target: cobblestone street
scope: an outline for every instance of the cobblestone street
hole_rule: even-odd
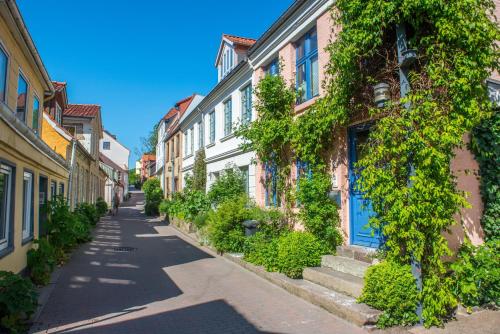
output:
[[[51,294],[31,332],[37,333],[241,333],[363,333],[363,330],[335,316],[292,295],[220,257],[215,257],[187,243],[174,228],[150,221],[141,213],[142,194],[134,193],[133,197],[121,208],[118,216],[104,218],[95,230],[94,240],[76,251],[69,262],[62,269]]]

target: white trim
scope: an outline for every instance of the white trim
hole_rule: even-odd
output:
[[[0,239],[0,250],[3,250],[9,247],[11,222],[11,201],[12,193],[11,189],[12,185],[12,179],[13,175],[12,171],[12,167],[6,165],[0,164],[0,173],[7,175],[6,180],[7,180],[6,185],[7,185],[6,190],[7,197],[6,204],[6,208],[4,218],[5,216],[5,238]]]
[[[32,205],[34,205],[34,200],[32,204],[32,195],[34,184],[34,176],[32,172],[24,171],[23,176],[23,187],[22,185],[23,193],[23,205],[22,209],[23,211],[22,234],[22,240],[25,240],[31,237],[31,228],[34,222],[34,217],[31,215]],[[28,180],[28,187],[25,195],[24,182]]]

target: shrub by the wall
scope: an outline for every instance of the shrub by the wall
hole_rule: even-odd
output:
[[[99,197],[96,202],[96,209],[99,216],[100,217],[102,217],[106,215],[108,211],[108,206],[104,199],[101,197]]]
[[[453,272],[453,291],[458,300],[466,307],[488,305],[500,307],[500,240],[491,240],[479,247],[475,247],[468,243],[464,245],[458,255],[457,261],[451,265]]]
[[[160,180],[156,178],[151,178],[144,182],[142,188],[144,192],[145,200],[145,211],[146,215],[151,216],[159,214],[159,206],[163,198],[163,192],[161,188]]]
[[[365,284],[362,295],[357,300],[384,312],[379,319],[377,325],[382,328],[397,325],[410,325],[418,322],[418,318],[415,314],[418,302],[418,292],[416,286],[415,280],[411,272],[411,267],[408,265],[401,265],[385,261],[368,268],[365,277]]]
[[[51,274],[54,269],[57,262],[56,252],[53,246],[45,239],[35,240],[35,242],[33,242],[39,246],[35,249],[32,249],[27,252],[27,266],[30,278],[31,278],[32,282],[38,285],[45,285],[49,283]]]
[[[38,303],[37,293],[35,288],[31,281],[11,272],[0,271],[0,332],[17,333],[25,332],[27,328],[26,322],[35,311],[37,307]]]
[[[211,244],[220,252],[241,252],[243,249],[243,244],[245,240],[244,232],[243,221],[249,218],[248,199],[245,195],[239,197],[229,199],[221,203],[216,211],[210,212],[207,219],[208,223],[208,234]]]
[[[279,271],[291,278],[301,278],[302,276],[303,269],[307,267],[318,267],[321,263],[321,256],[325,254],[328,250],[323,243],[317,240],[314,235],[308,232],[293,231],[282,236],[278,240],[278,248],[277,259]]]
[[[242,173],[237,167],[233,166],[227,166],[225,170],[221,174],[219,178],[212,184],[208,193],[208,197],[211,202],[213,206],[217,207],[221,203],[230,199],[238,197],[245,193],[245,181],[244,177]]]
[[[246,239],[245,241],[243,250],[244,254],[244,260],[251,263],[264,267],[268,271],[278,271],[278,237],[274,237],[264,232],[257,232],[256,234]]]

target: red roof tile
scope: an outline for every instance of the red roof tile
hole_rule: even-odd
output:
[[[252,46],[256,41],[256,39],[249,38],[231,35],[225,34],[223,34],[223,37],[228,39],[232,42],[236,44],[247,46]]]
[[[97,105],[87,104],[69,104],[67,108],[64,110],[63,114],[64,116],[85,117],[96,117],[98,116],[100,112],[101,106]]]
[[[143,156],[141,158],[142,161],[156,161],[156,155],[154,154],[143,154]]]
[[[170,109],[167,113],[163,118],[165,120],[169,119],[175,115],[179,112],[182,114],[186,111],[196,95],[197,94],[194,94],[181,100],[175,103],[174,107]]]
[[[59,91],[63,89],[67,85],[66,82],[60,82],[54,81],[52,82],[56,91]]]

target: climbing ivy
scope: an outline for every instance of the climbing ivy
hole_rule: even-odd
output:
[[[412,259],[422,264],[423,289],[421,297],[424,308],[423,314],[426,326],[439,325],[456,303],[449,289],[449,280],[445,278],[446,267],[442,261],[443,256],[451,254],[443,234],[455,222],[454,217],[467,203],[463,193],[457,190],[455,179],[449,167],[457,148],[463,147],[463,136],[488,115],[491,106],[487,97],[485,83],[492,69],[498,69],[499,52],[494,43],[500,36],[498,26],[490,20],[494,4],[492,0],[433,0],[337,0],[333,19],[343,28],[329,47],[331,57],[328,72],[330,79],[326,87],[327,95],[316,113],[327,114],[329,109],[334,116],[317,119],[316,129],[326,129],[316,135],[318,139],[327,137],[333,132],[329,125],[344,125],[349,119],[379,119],[372,130],[362,158],[358,165],[361,175],[359,188],[371,202],[376,215],[370,222],[372,226],[383,231],[388,260],[407,265]],[[396,24],[405,24],[409,34],[409,45],[418,52],[418,60],[409,74],[411,91],[407,97],[400,99],[395,33]],[[375,108],[372,103],[373,95],[370,86],[379,82],[389,83],[392,101],[381,108]],[[328,141],[317,144],[312,138],[309,144],[301,137],[302,145],[312,147],[318,152],[325,149]]]
[[[206,164],[205,160],[206,156],[204,149],[199,149],[201,150],[197,151],[194,163],[193,171],[192,184],[192,189],[200,191],[204,193],[206,192],[206,183],[207,179],[206,172]]]
[[[479,164],[481,187],[481,192],[484,205],[484,211],[481,221],[486,240],[500,239],[500,112],[496,110],[491,117],[475,128],[472,133],[471,147]]]

